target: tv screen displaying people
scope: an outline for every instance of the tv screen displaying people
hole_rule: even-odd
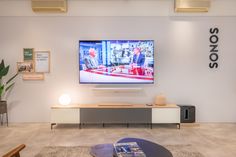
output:
[[[79,75],[80,83],[85,84],[111,84],[115,83],[120,84],[150,84],[154,83],[154,40],[90,40],[83,41],[79,41]]]

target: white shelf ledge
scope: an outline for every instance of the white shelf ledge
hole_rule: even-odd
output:
[[[92,88],[93,91],[100,92],[117,92],[115,93],[122,92],[138,92],[142,91],[142,88],[120,88],[122,87],[118,88],[104,88],[98,87],[100,88]]]

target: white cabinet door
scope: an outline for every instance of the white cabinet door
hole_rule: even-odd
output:
[[[176,108],[152,108],[152,123],[180,123],[180,108],[178,107]]]
[[[80,123],[80,114],[79,109],[68,109],[70,108],[66,109],[64,108],[62,109],[51,109],[51,123]]]

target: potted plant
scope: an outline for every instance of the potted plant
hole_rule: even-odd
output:
[[[3,59],[0,64],[0,114],[6,113],[7,115],[7,101],[5,100],[3,100],[4,95],[6,94],[8,90],[12,88],[14,84],[15,83],[11,81],[18,75],[18,73],[16,74],[8,80],[6,81],[3,80],[3,77],[7,75],[10,67],[9,65],[7,66],[5,66],[4,61]]]

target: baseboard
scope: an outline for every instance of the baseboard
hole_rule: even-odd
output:
[[[198,123],[181,123],[181,125],[180,123],[181,127],[199,127],[201,125]]]

